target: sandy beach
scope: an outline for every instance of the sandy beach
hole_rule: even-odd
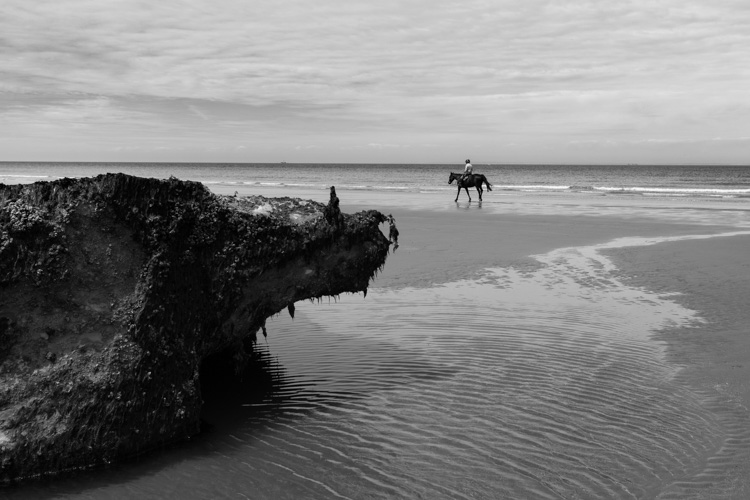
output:
[[[251,498],[255,500],[497,500],[750,500],[750,135],[748,2],[342,2],[103,2],[6,0],[0,22],[6,39],[0,110],[0,500]]]
[[[694,477],[686,479],[673,498],[724,498],[740,499],[750,497],[750,358],[750,311],[747,306],[750,295],[750,263],[747,250],[750,240],[748,236],[731,237],[663,243],[651,246],[608,251],[628,284],[667,294],[673,294],[672,299],[699,313],[701,321],[692,326],[668,328],[656,332],[654,337],[667,345],[667,360],[682,368],[677,378],[706,397],[707,405],[725,422],[726,439],[716,456],[707,461],[706,468]]]
[[[218,470],[237,492],[255,486],[259,470],[269,480],[258,487],[284,498],[357,498],[363,490],[377,497],[492,498],[669,498],[744,499],[750,492],[750,361],[747,248],[750,232],[747,202],[607,196],[540,196],[491,192],[482,204],[440,196],[346,190],[338,192],[343,212],[375,209],[394,216],[400,232],[399,247],[373,282],[367,296],[344,296],[320,303],[298,303],[294,320],[284,313],[270,321],[264,347],[278,362],[285,381],[273,410],[251,404],[238,412],[213,411],[215,430],[188,445],[115,470],[58,481],[49,489],[30,487],[10,492],[13,499],[55,496],[116,498],[123,490],[149,498],[167,490],[178,497],[199,498],[220,495],[222,481],[197,481],[204,469]],[[328,191],[253,187],[236,194],[302,198],[327,203]],[[233,195],[237,186],[214,185],[214,192]]]
[[[747,258],[748,234],[726,235],[748,231],[748,203],[740,201],[727,204],[702,200],[652,200],[642,197],[624,199],[615,197],[539,200],[532,196],[487,196],[483,204],[423,197],[419,202],[395,195],[344,193],[340,195],[345,210],[373,208],[395,215],[401,234],[401,245],[373,286],[394,289],[402,287],[429,287],[461,280],[480,280],[487,269],[506,267],[528,272],[544,266],[534,256],[562,248],[602,245],[622,237],[642,238],[640,245],[604,249],[598,254],[614,267],[610,274],[634,291],[646,291],[695,313],[692,320],[663,325],[648,332],[654,346],[664,348],[663,362],[673,369],[675,383],[688,387],[721,425],[717,446],[687,473],[667,480],[656,490],[646,490],[643,497],[674,498],[747,498],[750,493],[750,411],[750,337],[746,328],[750,321],[747,299],[750,294],[750,263]]]
[[[693,477],[685,477],[661,494],[659,498],[725,498],[740,499],[750,497],[750,348],[748,297],[750,293],[750,235],[669,242],[603,251],[617,268],[617,273],[628,285],[662,294],[696,312],[702,320],[688,326],[669,327],[653,332],[653,339],[666,345],[667,360],[680,368],[676,378],[706,398],[706,403],[725,423],[725,439],[716,456],[708,459],[705,468]],[[647,238],[718,234],[726,232],[728,227],[696,225],[643,218],[579,215],[524,215],[484,214],[460,209],[438,214],[422,211],[404,212],[397,218],[403,233],[403,249],[391,259],[382,278],[383,286],[397,286],[405,275],[414,274],[408,281],[413,282],[429,274],[438,260],[455,259],[456,267],[442,277],[448,282],[488,267],[533,267],[538,263],[528,256],[544,253],[555,248],[590,245],[628,236]],[[429,276],[433,283],[440,278]]]

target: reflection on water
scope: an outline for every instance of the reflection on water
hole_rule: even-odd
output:
[[[455,203],[455,207],[457,211],[482,210],[482,201],[476,200],[470,201],[460,201]]]
[[[347,296],[337,303],[298,303],[294,320],[283,314],[268,323],[268,342],[260,344],[275,389],[259,398],[243,400],[233,407],[214,405],[205,413],[212,429],[192,443],[113,471],[56,482],[52,491],[59,496],[99,498],[211,498],[632,498],[653,497],[669,485],[704,469],[709,456],[715,453],[726,436],[714,414],[706,410],[702,399],[674,381],[674,368],[665,364],[658,344],[649,338],[649,331],[668,325],[696,321],[691,312],[643,290],[628,289],[608,275],[606,262],[569,249],[542,256],[545,267],[522,271],[501,268],[488,273],[480,282],[456,282],[442,286],[394,291],[373,288],[367,296]],[[40,493],[40,489],[14,492],[16,498]]]

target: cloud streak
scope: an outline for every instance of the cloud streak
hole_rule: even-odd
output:
[[[503,0],[429,1],[318,1],[286,0],[247,2],[232,0],[173,2],[63,0],[32,2],[6,0],[0,10],[0,132],[18,138],[14,159],[38,159],[38,130],[62,131],[65,141],[78,141],[81,159],[106,153],[106,143],[161,139],[165,146],[212,149],[217,161],[236,161],[237,146],[254,141],[254,161],[274,160],[280,151],[299,152],[296,161],[306,161],[299,144],[317,144],[309,161],[452,161],[471,153],[501,162],[508,152],[502,145],[514,142],[513,153],[532,163],[540,145],[570,155],[565,145],[572,140],[606,141],[687,140],[740,136],[750,126],[750,67],[746,47],[750,46],[750,14],[742,2],[655,1],[605,2],[581,0],[512,2]],[[411,144],[411,148],[360,148],[361,144]],[[50,133],[45,146],[51,159],[55,159],[54,133]],[[585,160],[585,153],[559,159],[564,162]],[[76,127],[96,134],[75,134]],[[653,161],[670,161],[662,153]]]

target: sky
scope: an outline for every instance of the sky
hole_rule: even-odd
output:
[[[459,0],[147,0],[2,0],[0,7],[0,161],[118,161],[400,163],[507,163],[691,163],[750,164],[750,10],[746,0]]]

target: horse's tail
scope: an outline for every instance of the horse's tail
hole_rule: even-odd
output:
[[[482,175],[482,179],[486,185],[488,190],[488,191],[492,191],[492,187],[488,180],[487,180],[486,176]]]

